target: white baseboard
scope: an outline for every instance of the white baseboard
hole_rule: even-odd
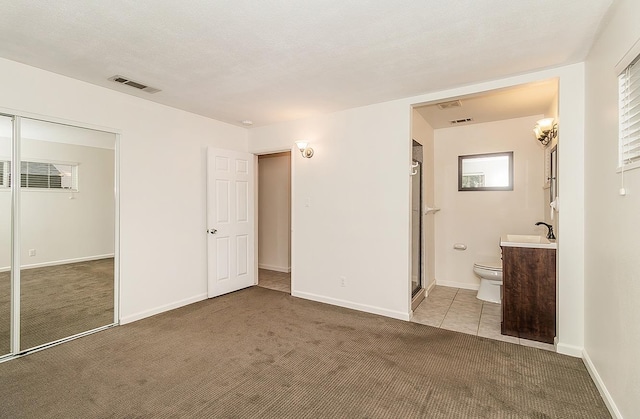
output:
[[[291,295],[295,297],[301,298],[324,303],[356,310],[374,314],[376,314],[401,320],[410,321],[410,314],[386,309],[378,307],[356,303],[344,300],[337,299],[305,292],[293,291]]]
[[[61,260],[53,261],[22,265],[21,270],[38,268],[45,267],[84,262],[103,259],[109,258],[113,258],[115,254],[106,254],[102,255],[98,255],[76,258]],[[0,267],[0,272],[5,272],[10,270],[10,267]]]
[[[263,269],[280,272],[286,273],[290,273],[292,268],[288,267],[274,266],[273,265],[263,264],[259,263],[258,265],[259,269]]]
[[[474,284],[466,283],[451,281],[436,280],[436,284],[440,286],[444,286],[464,289],[473,290],[478,290],[479,288],[479,284]]]
[[[591,377],[599,391],[611,415],[615,418],[623,419],[623,417],[606,387],[590,358],[586,350],[582,350],[582,358],[585,365]]]
[[[129,323],[158,314],[194,303],[207,299],[207,294],[205,293],[161,306],[148,310],[125,316],[120,318],[120,324],[125,324]]]
[[[562,354],[574,357],[581,358],[583,354],[583,347],[580,347],[572,345],[562,343],[558,342],[555,346],[556,346],[556,352]]]
[[[434,280],[427,286],[425,290],[427,295],[434,289],[436,285],[436,281]]]

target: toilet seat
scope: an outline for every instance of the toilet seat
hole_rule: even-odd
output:
[[[500,261],[481,261],[483,262],[478,262],[474,263],[474,267],[490,271],[502,271],[502,262]]]

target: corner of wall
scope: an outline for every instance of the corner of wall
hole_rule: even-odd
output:
[[[622,419],[623,417],[611,395],[608,390],[604,382],[600,376],[586,350],[582,350],[582,358],[586,368],[597,388],[604,401],[607,408],[613,417],[618,419]]]

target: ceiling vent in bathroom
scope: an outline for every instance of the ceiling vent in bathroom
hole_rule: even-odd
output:
[[[437,104],[437,107],[442,110],[453,108],[461,107],[461,101],[459,100],[454,100],[452,101],[442,102]]]
[[[473,121],[473,118],[464,118],[462,119],[452,120],[451,119],[450,124],[454,125],[471,122]]]
[[[156,88],[150,87],[141,83],[136,82],[119,75],[116,75],[109,78],[108,80],[112,81],[129,86],[144,91],[148,93],[156,93],[162,91]]]

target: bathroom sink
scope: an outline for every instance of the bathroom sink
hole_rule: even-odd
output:
[[[506,234],[502,236],[500,246],[517,247],[542,248],[554,249],[558,248],[555,242],[552,242],[545,237],[537,235]]]
[[[535,235],[516,235],[508,234],[506,237],[508,242],[529,243],[541,243],[545,241],[549,244],[549,240],[541,236]]]

